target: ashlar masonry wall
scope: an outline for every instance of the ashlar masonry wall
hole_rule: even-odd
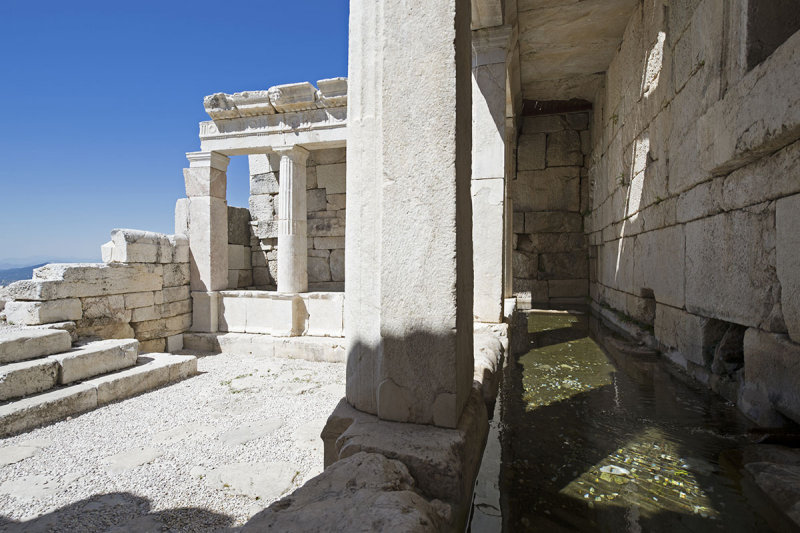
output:
[[[758,40],[759,23],[745,1],[705,0],[674,2],[644,0],[633,15],[594,104],[590,166],[591,208],[585,229],[589,237],[592,277],[591,297],[596,308],[612,312],[651,331],[662,351],[698,379],[734,402],[751,417],[764,424],[778,424],[785,417],[800,421],[800,216],[800,46],[800,34],[783,29],[788,38],[781,44],[775,44],[760,63],[752,64],[748,48]]]
[[[105,339],[135,338],[139,340],[141,353],[182,349],[182,333],[189,329],[192,319],[189,285],[189,243],[184,235],[169,235],[133,230],[113,230],[111,241],[103,246],[103,263],[50,264],[36,269],[31,280],[18,281],[3,289],[4,297],[10,299],[5,308],[6,317],[9,323],[32,325],[63,323],[58,326],[71,330],[76,337],[97,337]]]
[[[587,241],[583,226],[583,213],[588,213],[589,189],[586,163],[590,149],[589,112],[524,117],[517,148],[517,177],[511,181],[511,194],[513,205],[513,290],[518,295],[530,293],[532,304],[553,307],[575,305],[586,305],[589,292],[589,263]]]
[[[309,291],[344,291],[344,254],[346,199],[345,189],[346,155],[345,147],[311,151],[307,163],[307,185],[308,271]],[[250,243],[253,286],[261,290],[275,290],[277,277],[277,235],[279,159],[276,155],[250,155],[249,159],[250,165],[250,192],[249,209],[251,217],[252,235]]]

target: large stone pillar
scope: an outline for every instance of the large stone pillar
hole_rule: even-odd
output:
[[[307,210],[306,187],[306,164],[309,152],[298,145],[284,148],[276,148],[275,152],[280,154],[278,226],[278,268],[277,291],[285,293],[299,293],[308,291],[307,255]]]
[[[472,386],[472,213],[470,196],[471,106],[470,71],[470,0],[404,1],[351,0],[347,172],[348,207],[346,261],[346,336],[348,340],[347,401],[358,409],[388,420],[456,427]]]
[[[189,161],[189,168],[184,170],[186,193],[189,200],[188,217],[188,234],[190,249],[191,288],[193,300],[193,331],[210,332],[217,332],[218,314],[218,298],[217,291],[226,290],[228,283],[228,230],[226,192],[227,181],[226,172],[229,161],[227,156],[214,152],[191,152],[186,154]]]
[[[500,26],[472,31],[472,184],[473,222],[473,256],[475,289],[473,313],[476,321],[497,323],[503,320],[506,229],[506,199],[507,195],[506,172],[506,104],[507,100],[506,73],[507,48],[511,32],[511,26]]]

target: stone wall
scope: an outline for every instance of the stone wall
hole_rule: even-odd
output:
[[[311,151],[307,162],[308,270],[309,291],[344,291],[345,191],[345,147]],[[253,284],[259,290],[275,290],[277,277],[277,227],[279,160],[277,155],[249,155],[250,169],[250,208],[252,235],[250,243]]]
[[[159,352],[182,349],[182,334],[191,327],[192,313],[189,285],[189,245],[185,235],[168,235],[132,230],[113,230],[111,241],[102,247],[104,264],[51,264],[35,269],[33,279],[16,282],[3,289],[7,302],[5,312],[7,321],[12,324],[33,325],[73,322],[76,336],[109,339],[135,338],[140,340],[140,352]],[[64,328],[72,330],[72,324],[64,324]]]
[[[800,209],[800,88],[796,82],[800,69],[800,34],[793,34],[757,66],[748,59],[747,14],[746,2],[717,0],[670,2],[647,0],[638,5],[594,103],[590,169],[591,211],[584,221],[591,254],[591,297],[596,307],[608,309],[652,332],[657,343],[669,357],[762,423],[779,423],[782,415],[800,421],[798,349],[800,340]]]
[[[232,290],[253,287],[252,252],[251,246],[253,237],[251,226],[251,217],[248,209],[228,206],[228,288]]]
[[[573,113],[525,117],[518,142],[516,178],[511,181],[511,196],[513,204],[513,291],[519,295],[530,293],[532,304],[553,307],[587,304],[589,263],[586,237],[583,231],[583,213],[588,211],[589,187],[585,162],[590,150],[589,113]]]

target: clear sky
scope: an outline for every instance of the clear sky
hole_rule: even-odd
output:
[[[226,2],[161,0],[113,1],[59,1],[2,0],[0,44],[4,52],[0,67],[0,159],[0,264],[16,259],[75,259],[99,261],[99,250],[113,228],[132,228],[172,233],[175,200],[185,196],[181,169],[187,166],[185,152],[199,150],[198,121],[209,119],[201,106],[205,94],[265,89],[273,85],[347,75],[348,0],[271,0]],[[246,207],[248,190],[246,157],[234,157],[229,168],[228,204]]]

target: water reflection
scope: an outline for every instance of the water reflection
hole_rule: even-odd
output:
[[[530,352],[513,355],[506,370],[502,402],[502,431],[501,500],[504,531],[769,531],[763,520],[747,505],[739,490],[736,475],[719,464],[720,452],[742,445],[748,425],[734,409],[712,393],[689,385],[671,372],[659,358],[646,352],[608,356],[589,335],[589,320],[584,314],[528,314],[528,337]]]

